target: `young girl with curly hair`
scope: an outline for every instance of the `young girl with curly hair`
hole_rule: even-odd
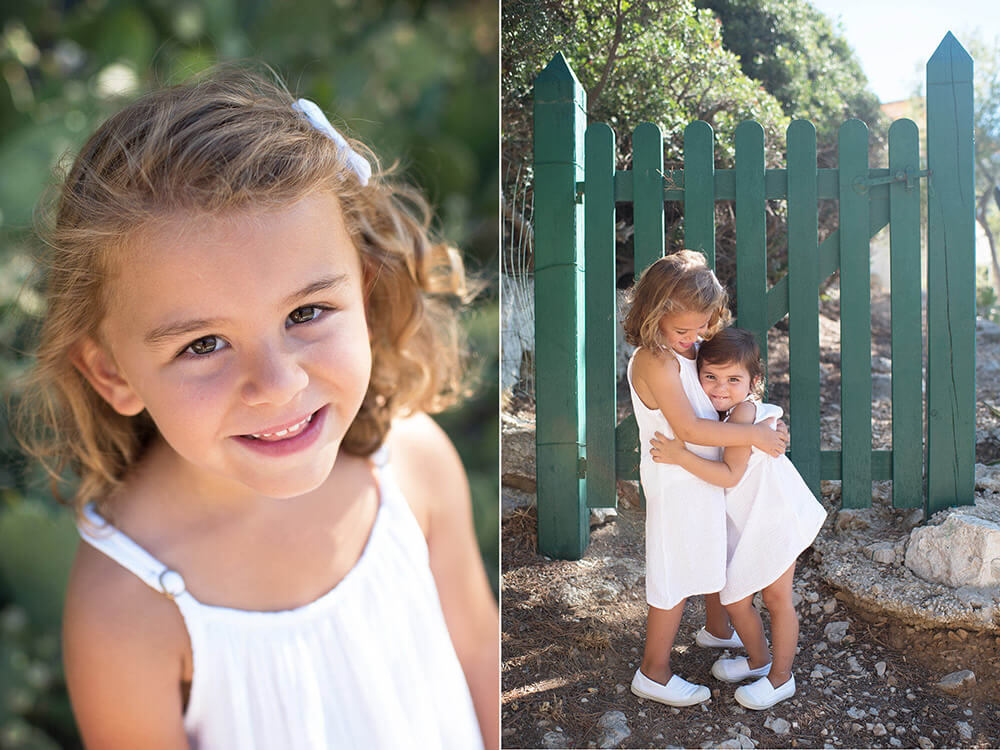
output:
[[[726,559],[725,491],[678,466],[654,462],[647,447],[656,432],[683,440],[693,452],[710,459],[719,459],[720,446],[752,444],[773,455],[783,454],[787,440],[787,428],[777,431],[766,425],[720,424],[717,413],[699,384],[695,361],[701,340],[710,338],[728,322],[727,294],[698,251],[683,250],[659,259],[644,271],[634,289],[625,324],[626,341],[638,347],[626,371],[640,442],[640,480],[646,499],[646,591],[649,608],[645,646],[641,664],[632,681],[632,691],[639,696],[675,706],[693,705],[711,697],[708,687],[686,681],[670,669],[670,654],[688,595],[706,594],[706,626],[696,635],[697,644],[710,647],[737,647],[741,645],[717,596],[725,583]]]
[[[64,617],[64,659],[72,704],[84,742],[94,748],[469,748],[498,745],[498,616],[473,535],[468,483],[454,446],[428,416],[462,395],[462,359],[453,299],[463,295],[464,276],[458,251],[430,239],[427,205],[414,190],[393,183],[364,146],[334,130],[318,106],[250,73],[219,70],[202,80],[150,93],[107,120],[84,145],[64,180],[48,236],[47,305],[32,384],[22,404],[33,452],[59,478],[69,469],[80,477],[74,500],[82,539],[69,581]]]

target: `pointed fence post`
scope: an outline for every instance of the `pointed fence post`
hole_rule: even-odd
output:
[[[973,102],[973,60],[949,31],[927,64],[928,217],[928,268],[927,293],[928,356],[927,373],[927,517],[944,507],[973,503],[974,483],[975,394],[975,258]]]
[[[560,559],[580,559],[589,541],[589,514],[586,503],[585,454],[584,295],[583,206],[577,195],[577,183],[584,180],[584,131],[586,123],[586,100],[584,91],[562,54],[558,53],[534,81],[534,239],[536,436],[536,467],[539,552]]]

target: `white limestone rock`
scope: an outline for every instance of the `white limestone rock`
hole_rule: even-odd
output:
[[[965,586],[988,587],[1000,585],[1000,524],[960,512],[954,512],[940,525],[920,527],[912,531],[905,558],[905,565],[918,576],[926,580],[957,588]]]

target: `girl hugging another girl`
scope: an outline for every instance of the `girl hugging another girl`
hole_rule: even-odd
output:
[[[797,556],[813,542],[827,515],[785,455],[774,457],[747,446],[727,446],[721,460],[706,460],[681,442],[659,433],[652,439],[652,460],[682,468],[713,485],[725,488],[727,557],[724,585],[718,595],[747,651],[747,657],[716,660],[711,673],[724,682],[739,682],[752,677],[757,681],[737,688],[734,699],[747,708],[762,710],[795,694],[795,681],[791,671],[798,640],[798,619],[792,601],[792,582]],[[729,424],[753,425],[782,416],[780,407],[760,402],[764,376],[757,343],[750,331],[728,327],[700,346],[697,362],[699,380],[712,405]],[[770,615],[773,655],[769,654],[760,616],[751,601],[759,590]]]
[[[717,333],[728,322],[727,295],[699,252],[684,250],[657,260],[643,273],[634,290],[631,306],[624,325],[627,341],[638,347],[629,363],[627,374],[642,446],[649,445],[656,432],[685,441],[689,450],[703,460],[715,462],[722,456],[719,446],[754,446],[775,457],[784,454],[788,432],[782,423],[777,431],[766,424],[719,422],[718,412],[699,383],[696,361],[700,341]],[[646,498],[646,591],[649,608],[643,660],[632,681],[632,692],[642,697],[681,707],[709,699],[709,687],[688,682],[671,671],[670,654],[688,595],[706,594],[706,624],[695,640],[704,647],[739,647],[740,642],[718,597],[727,580],[726,498],[724,489],[677,465],[655,462],[648,450],[640,451],[640,478]]]

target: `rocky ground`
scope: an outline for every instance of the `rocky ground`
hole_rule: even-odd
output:
[[[886,482],[874,486],[872,509],[839,516],[839,483],[824,482],[823,501],[830,516],[815,545],[800,558],[795,587],[801,630],[795,670],[796,696],[764,712],[747,711],[733,701],[734,686],[716,681],[708,672],[719,651],[697,648],[693,639],[704,618],[701,598],[690,599],[672,657],[676,672],[713,688],[710,702],[681,710],[635,698],[627,688],[642,654],[645,616],[642,511],[634,500],[634,488],[623,485],[618,515],[594,528],[585,557],[578,561],[550,560],[535,553],[530,450],[504,438],[505,511],[502,534],[503,747],[745,747],[1000,747],[1000,623],[981,616],[982,608],[949,588],[919,580],[903,564],[902,546],[921,515],[892,509]],[[1000,460],[1000,330],[986,326],[977,331],[977,461],[991,463]],[[836,447],[839,429],[836,300],[825,303],[822,329],[824,385],[824,447]],[[874,441],[879,448],[892,444],[888,402],[878,394],[888,371],[887,319],[878,299],[873,307]],[[771,339],[772,381],[782,383],[783,336],[779,330]],[[516,426],[531,422],[530,411],[517,412],[524,402],[512,402],[505,421]],[[989,515],[1000,499],[986,480],[978,489]],[[975,590],[992,607],[1000,592]],[[779,403],[788,396],[777,386],[769,397]],[[975,609],[978,613],[967,622],[958,615]],[[527,467],[528,472],[509,472],[511,464]],[[885,603],[903,601],[895,610]]]

